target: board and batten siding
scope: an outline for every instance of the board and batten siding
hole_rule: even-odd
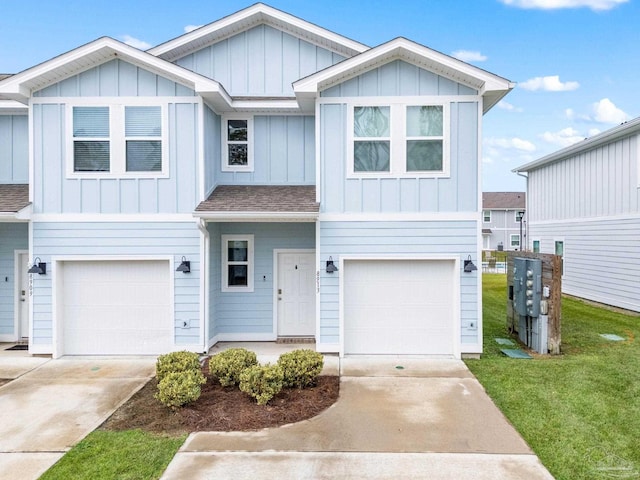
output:
[[[268,185],[315,185],[315,122],[313,116],[284,116],[280,115],[268,116],[261,115],[253,117],[254,135],[253,149],[254,163],[254,172],[222,172],[220,162],[222,156],[216,155],[215,174],[217,184],[232,185],[245,185],[249,184]]]
[[[189,88],[127,62],[116,59],[104,63],[98,66],[54,84],[34,93],[33,97],[93,97],[97,96],[106,97],[149,96],[153,97],[186,96],[196,96],[195,92]]]
[[[640,160],[639,155],[639,135],[632,135],[598,146],[557,162],[529,171],[527,207],[529,224],[541,221],[621,215],[639,213],[640,197],[638,164]]]
[[[223,335],[225,340],[241,339],[247,335],[267,335],[273,333],[273,308],[274,280],[273,275],[274,249],[315,249],[316,231],[316,223],[209,223],[211,268],[210,269],[210,312],[209,331],[210,339]],[[254,292],[221,292],[221,266],[222,254],[221,235],[254,235]]]
[[[0,337],[5,335],[12,336],[16,334],[14,330],[16,286],[15,269],[15,250],[28,250],[28,227],[27,223],[19,223],[9,222],[0,224],[0,278],[0,320]],[[28,275],[25,271],[23,275]]]
[[[32,107],[34,127],[34,213],[102,213],[106,214],[165,213],[191,213],[198,203],[198,103],[172,103],[168,96],[165,100],[168,104],[168,177],[146,178],[142,177],[66,178],[66,162],[74,161],[66,151],[66,135],[71,134],[65,130],[65,104],[36,104]]]
[[[294,97],[292,82],[342,61],[344,57],[267,25],[259,25],[178,59],[175,63],[183,67],[220,82],[231,96],[259,96]]]
[[[368,178],[347,178],[347,129],[351,127],[347,123],[347,103],[321,104],[321,144],[320,148],[321,174],[321,211],[330,213],[421,212],[478,212],[478,103],[474,102],[450,103],[450,176],[446,178],[396,178],[390,177]]]
[[[221,153],[221,117],[214,112],[206,103],[204,107],[204,190],[205,196],[212,191],[217,184],[217,173],[216,168],[220,169]]]
[[[0,184],[28,184],[28,119],[27,115],[0,115]]]
[[[460,255],[461,261],[469,255],[475,258],[477,249],[477,223],[473,221],[373,221],[323,221],[319,224],[320,232],[320,259],[325,260],[331,256],[337,266],[341,255],[365,255],[372,256],[399,255],[407,257],[426,255]],[[341,271],[329,274],[321,267],[320,274],[320,338],[316,340],[322,344],[340,344],[339,312],[339,284],[341,277]],[[477,326],[480,321],[478,310],[478,289],[479,275],[465,273],[460,269],[460,291],[461,347],[464,354],[466,345],[477,345],[481,343]],[[477,327],[471,326],[472,321]]]
[[[640,216],[591,219],[582,221],[578,219],[562,222],[553,222],[530,224],[529,239],[540,241],[540,253],[555,253],[555,241],[562,241],[564,249],[564,272],[562,278],[562,292],[568,294],[635,311],[640,311]]]
[[[102,260],[109,256],[154,257],[173,257],[171,268],[174,279],[174,298],[175,346],[199,344],[200,324],[200,234],[195,221],[189,222],[129,222],[125,223],[109,222],[34,222],[33,227],[33,252],[51,267],[52,256],[63,260],[66,255],[77,261],[81,256],[91,261],[98,257]],[[48,270],[47,275],[33,275],[33,336],[31,340],[34,345],[52,345],[52,277]],[[191,273],[187,275],[176,271],[184,255],[191,263]]]

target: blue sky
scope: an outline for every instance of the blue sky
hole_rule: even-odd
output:
[[[525,190],[524,180],[510,172],[514,167],[536,159],[640,115],[637,86],[640,78],[640,56],[637,52],[640,14],[639,0],[414,0],[324,1],[270,0],[269,5],[373,47],[401,35],[441,52],[452,55],[517,83],[517,87],[485,116],[483,128],[483,190],[488,191]],[[183,34],[190,26],[206,24],[251,5],[252,1],[141,0],[77,1],[32,0],[4,2],[0,22],[0,73],[16,73],[102,36],[110,36],[143,49]]]

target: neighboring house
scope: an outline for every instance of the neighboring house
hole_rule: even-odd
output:
[[[482,215],[482,233],[483,237],[482,246],[483,250],[499,250],[510,251],[521,250],[526,236],[525,229],[526,194],[522,192],[483,192],[482,197],[483,210]]]
[[[345,354],[431,354],[458,357],[482,352],[481,278],[478,271],[463,271],[467,259],[479,265],[481,248],[480,139],[482,116],[514,87],[509,81],[400,37],[372,48],[262,4],[258,4],[143,52],[110,38],[102,38],[0,81],[0,99],[19,110],[3,116],[0,135],[16,144],[1,155],[3,184],[30,184],[29,195],[10,205],[1,218],[3,295],[2,340],[27,336],[32,354],[153,354],[182,349],[204,352],[218,341],[273,341],[283,336],[315,339],[317,351]],[[20,319],[26,307],[29,319],[23,328]]]
[[[640,310],[640,117],[514,170],[528,174],[527,184],[528,206],[527,210],[529,247],[534,251],[563,255],[562,289],[564,293],[635,311]]]

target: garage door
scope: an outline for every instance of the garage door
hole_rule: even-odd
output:
[[[454,327],[456,298],[455,262],[442,260],[345,260],[343,277],[344,285],[344,354],[395,354],[454,355]]]
[[[164,353],[169,350],[173,339],[172,323],[169,261],[99,261],[95,262],[63,262],[62,267],[62,332],[63,354],[153,354]]]

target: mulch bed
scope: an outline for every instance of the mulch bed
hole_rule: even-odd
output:
[[[258,406],[253,398],[240,391],[238,387],[223,387],[215,380],[209,377],[206,384],[202,386],[202,394],[196,402],[173,411],[163,405],[153,397],[157,390],[155,378],[151,379],[146,385],[116,411],[100,428],[106,430],[119,431],[133,429],[139,429],[150,432],[178,435],[201,431],[246,431],[279,426],[304,420],[317,415],[336,402],[339,394],[339,376],[319,376],[317,386],[304,389],[284,389],[265,406]]]

